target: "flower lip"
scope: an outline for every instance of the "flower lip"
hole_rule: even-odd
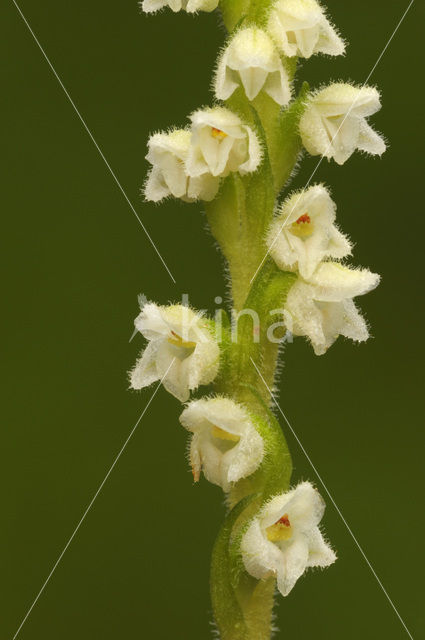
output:
[[[267,539],[272,542],[284,541],[288,540],[292,537],[293,533],[291,524],[287,512],[281,517],[279,518],[275,524],[271,525],[266,529]]]
[[[169,343],[173,345],[178,347],[182,347],[186,349],[195,349],[197,343],[193,341],[185,341],[179,334],[172,330],[170,330],[170,337],[167,339]]]
[[[219,140],[222,140],[224,139],[229,135],[223,131],[222,130],[215,127],[212,127],[211,129],[211,133],[213,137]]]

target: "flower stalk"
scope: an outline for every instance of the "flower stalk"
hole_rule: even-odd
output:
[[[352,299],[375,288],[380,278],[366,269],[352,269],[342,261],[351,254],[352,244],[337,226],[336,206],[326,186],[319,184],[288,194],[287,187],[305,150],[343,165],[355,150],[381,156],[386,144],[365,120],[381,107],[377,89],[338,82],[312,92],[307,82],[295,93],[297,61],[315,54],[342,55],[346,46],[317,0],[146,0],[141,3],[146,14],[167,7],[176,12],[219,11],[229,34],[217,63],[213,82],[215,104],[193,112],[186,127],[151,135],[146,158],[151,166],[145,185],[145,199],[156,202],[171,196],[189,203],[201,200],[213,236],[226,261],[232,305],[213,320],[184,305],[144,304],[134,324],[148,342],[130,375],[131,388],[142,389],[167,374],[162,383],[185,407],[179,419],[190,435],[190,462],[195,483],[203,476],[224,491],[228,510],[213,549],[211,569],[211,594],[215,622],[222,640],[270,640],[276,588],[285,598],[308,567],[328,567],[337,558],[318,527],[326,506],[315,488],[308,481],[291,488],[292,462],[285,436],[271,408],[282,347],[295,336],[308,337],[317,356],[324,354],[340,334],[360,343],[368,338],[367,325]],[[193,394],[208,384],[212,394],[194,400]]]

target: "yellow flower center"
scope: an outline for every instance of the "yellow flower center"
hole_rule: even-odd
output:
[[[283,541],[290,539],[292,536],[293,531],[289,519],[288,514],[284,514],[276,523],[268,527],[266,530],[268,540],[272,542]]]
[[[301,238],[310,236],[313,232],[314,229],[309,214],[306,212],[297,219],[291,226],[291,230],[292,234],[296,235],[296,236]]]
[[[171,331],[171,336],[167,339],[169,343],[175,346],[179,347],[183,347],[188,349],[192,349],[196,347],[196,342],[184,341],[182,337],[173,331]]]
[[[239,442],[240,438],[240,437],[234,434],[224,430],[219,427],[215,425],[212,426],[211,432],[213,436],[219,439],[224,440],[235,442]]]
[[[227,137],[228,134],[227,134],[223,131],[217,128],[213,127],[211,129],[211,135],[215,138],[221,141],[222,140]]]

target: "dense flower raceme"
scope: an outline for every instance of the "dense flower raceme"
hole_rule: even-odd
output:
[[[305,570],[310,567],[327,567],[336,560],[336,555],[324,539],[318,527],[325,509],[324,500],[309,482],[304,482],[288,492],[275,497],[265,504],[258,516],[253,519],[242,539],[241,544],[242,557],[246,570],[257,579],[265,578],[271,575],[276,575],[278,588],[283,596],[287,596]]]
[[[341,233],[335,225],[336,205],[332,200],[328,191],[323,185],[315,185],[306,190],[296,192],[286,199],[270,227],[267,236],[267,242],[270,254],[281,269],[288,271],[299,271],[302,278],[309,279],[320,262],[325,258],[343,258],[351,253],[351,245],[346,236]]]
[[[329,86],[313,95],[300,120],[300,132],[304,146],[311,155],[321,155],[329,159],[333,158],[341,166],[352,154],[357,149],[375,155],[380,155],[385,151],[386,147],[384,140],[368,125],[366,118],[379,110],[381,105],[378,91],[374,88],[365,86],[360,88],[344,83],[337,83]]]
[[[307,58],[316,53],[322,53],[330,55],[342,55],[345,49],[344,43],[327,19],[321,6],[314,0],[278,0],[271,9],[268,25],[268,30],[284,54],[289,57],[296,56]]]
[[[186,165],[187,173],[194,178],[207,173],[222,177],[226,176],[231,172],[237,172],[244,174],[255,171],[261,162],[262,152],[259,142],[253,130],[242,122],[238,116],[224,107],[213,107],[196,111],[191,115],[192,129],[192,138]]]
[[[172,9],[172,11],[177,12],[182,10],[191,13],[201,11],[212,12],[218,5],[219,0],[144,0],[140,3],[143,10],[147,13],[155,12],[163,8],[168,7]]]
[[[284,315],[287,328],[293,335],[309,337],[316,355],[323,355],[340,335],[344,336],[358,342],[366,340],[369,336],[366,323],[357,309],[352,299],[357,296],[365,294],[375,288],[379,282],[379,276],[366,269],[351,269],[338,263],[330,262],[322,262],[308,280],[299,279],[290,290],[286,300]]]
[[[219,179],[208,173],[195,177],[190,177],[186,171],[185,164],[191,142],[192,133],[187,129],[174,130],[169,133],[159,133],[152,135],[148,143],[148,153],[146,157],[152,166],[145,185],[145,196],[147,200],[156,202],[170,195],[191,202],[199,199],[209,201],[215,197],[219,186]]]
[[[221,487],[225,492],[229,491],[233,483],[253,473],[258,467],[263,459],[264,449],[263,440],[257,431],[250,416],[244,407],[229,398],[219,396],[192,401],[183,412],[180,418],[182,425],[193,434],[190,445],[190,460],[195,481],[199,480],[201,468],[207,480]]]
[[[262,89],[280,105],[286,105],[291,97],[291,90],[288,76],[283,66],[278,52],[273,42],[265,31],[257,27],[250,27],[239,30],[233,37],[220,58],[217,69],[215,81],[215,93],[217,98],[226,101],[241,84],[244,88],[247,98],[251,101],[255,99]]]
[[[141,389],[161,379],[164,386],[170,393],[183,402],[187,401],[191,391],[202,385],[208,384],[213,381],[218,372],[220,351],[218,345],[211,332],[207,320],[184,305],[160,306],[153,303],[147,303],[135,321],[135,326],[149,342],[130,374],[130,381],[132,389]]]

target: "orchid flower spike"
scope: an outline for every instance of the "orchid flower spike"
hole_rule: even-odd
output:
[[[308,567],[327,567],[337,559],[335,553],[324,539],[318,525],[324,513],[325,505],[320,495],[309,482],[303,482],[293,489],[271,499],[251,522],[241,541],[242,558],[247,572],[257,579],[265,578],[271,575],[276,575],[278,588],[283,596],[287,596]]]
[[[213,381],[218,372],[220,351],[216,341],[205,318],[184,305],[159,306],[153,303],[147,303],[135,321],[135,326],[149,342],[130,374],[131,389],[141,389],[160,379],[167,391],[183,402],[187,401],[191,391],[202,385],[208,384]]]
[[[193,474],[195,481],[199,480],[201,468],[207,480],[214,484],[221,486],[225,493],[229,491],[233,483],[252,474],[258,467],[263,459],[264,451],[263,441],[256,429],[251,417],[244,407],[229,398],[219,397],[209,398],[192,401],[182,413],[180,421],[187,430],[193,433],[190,446],[190,457]]]
[[[211,201],[217,193],[219,185],[219,179],[207,173],[197,177],[191,177],[187,175],[185,165],[191,141],[191,131],[184,130],[174,130],[169,133],[157,133],[150,137],[148,144],[148,152],[146,159],[151,163],[152,167],[145,184],[144,190],[146,199],[152,201],[157,202],[170,195],[188,202],[192,202],[199,199],[207,201]]]
[[[314,0],[277,0],[271,10],[268,23],[268,31],[284,54],[289,57],[297,56],[309,58],[316,53],[322,53],[335,56],[343,54],[345,49],[344,43],[334,28],[327,19],[321,6]]]
[[[288,76],[283,66],[278,52],[273,42],[265,31],[257,27],[250,27],[241,29],[235,34],[222,54],[217,67],[215,82],[215,93],[217,98],[226,101],[241,84],[249,101],[253,101],[262,90],[280,105],[286,105],[291,99],[291,90]]]
[[[214,107],[196,111],[190,118],[192,122],[192,139],[186,163],[187,173],[192,177],[197,177],[209,172],[213,176],[226,176],[231,172],[238,172],[242,175],[256,170],[260,164],[262,155],[261,148],[256,135],[250,127],[242,123],[239,117],[224,107]]]
[[[270,254],[280,269],[287,271],[299,271],[302,278],[307,279],[311,277],[316,268],[324,258],[343,258],[351,253],[351,245],[347,237],[341,233],[335,224],[336,206],[326,188],[322,185],[314,185],[308,189],[293,193],[290,197],[286,199],[270,227],[267,236],[267,243]]]
[[[374,155],[380,155],[386,150],[385,140],[368,125],[366,118],[379,110],[381,105],[378,91],[374,88],[365,86],[360,88],[344,83],[336,83],[329,86],[313,95],[301,118],[299,127],[303,145],[311,155],[321,155],[329,159],[333,158],[340,165],[344,164],[356,149]]]
[[[190,13],[201,11],[212,12],[218,5],[219,0],[144,0],[140,3],[144,12],[149,13],[155,12],[168,6],[173,12],[183,11]]]
[[[294,335],[309,337],[316,355],[323,355],[340,334],[357,342],[365,341],[369,336],[367,326],[351,298],[368,293],[378,285],[380,277],[366,269],[351,269],[338,263],[328,262],[322,262],[311,277],[306,281],[299,279],[290,290],[285,304],[284,313],[285,322],[288,330]]]

